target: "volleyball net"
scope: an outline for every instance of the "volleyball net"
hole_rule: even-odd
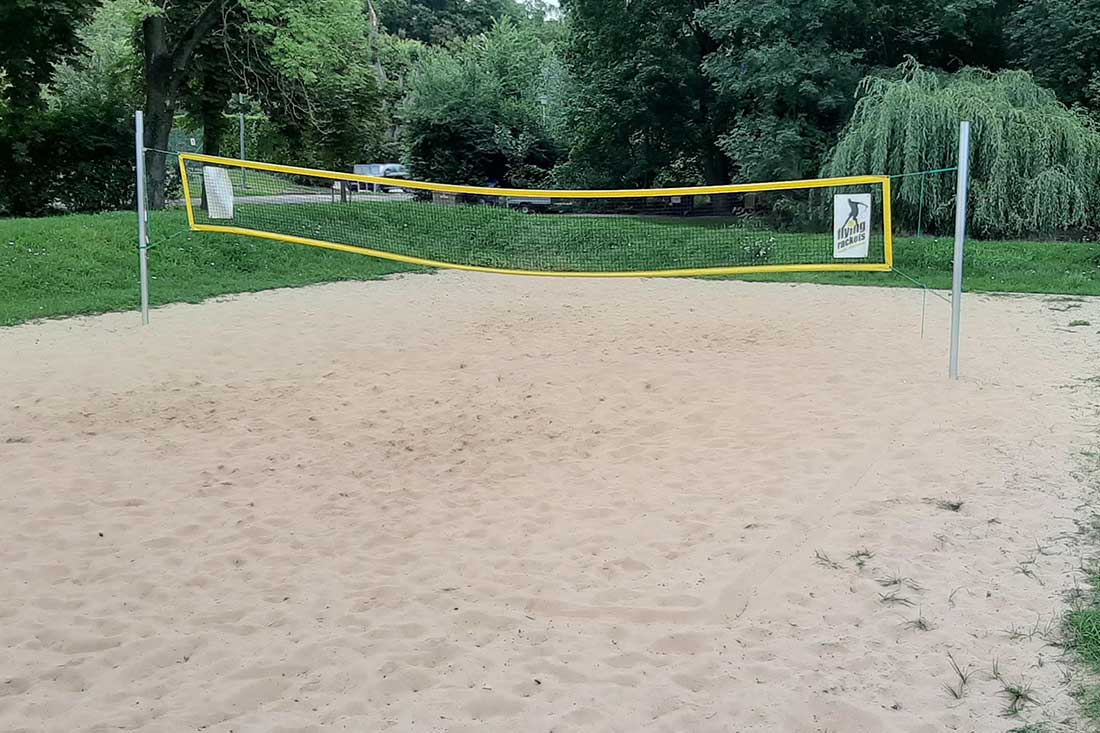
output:
[[[761,272],[888,271],[893,266],[890,179],[872,176],[754,184],[638,190],[534,190],[463,186],[310,169],[187,153],[179,154],[182,194],[192,230],[241,235],[348,252],[424,266],[510,274],[591,277],[641,277],[725,275]]]

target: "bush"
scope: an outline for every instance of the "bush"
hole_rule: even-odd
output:
[[[132,127],[128,111],[109,106],[91,105],[74,109],[66,108],[19,116],[9,115],[0,125],[0,149],[7,151],[0,163],[6,174],[0,179],[0,213],[7,215],[37,215],[66,212],[95,212],[133,207],[135,195]]]
[[[59,110],[51,115],[50,123],[53,127],[53,154],[57,163],[57,175],[53,182],[53,197],[68,212],[93,212],[131,208],[135,200],[135,173],[133,155],[134,140],[132,119],[128,110],[107,104],[103,107],[87,106],[71,110]]]
[[[132,51],[130,36],[132,32],[131,2],[105,2],[89,25],[80,31],[85,52],[64,61],[55,71],[50,87],[43,91],[40,104],[31,109],[0,109],[0,215],[37,215],[62,212],[92,212],[133,207],[135,193],[133,131],[131,111],[137,103],[140,60]]]

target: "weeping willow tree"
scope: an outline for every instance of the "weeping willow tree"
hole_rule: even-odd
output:
[[[1026,71],[1006,71],[994,74],[969,68],[954,74],[935,73],[910,60],[885,77],[869,77],[862,82],[854,115],[824,167],[824,175],[881,174],[894,175],[956,166],[960,119],[973,121],[971,228],[976,236],[999,238],[1075,233],[1100,226],[1100,132],[1084,115],[1062,105],[1051,91],[1038,85]],[[948,232],[954,220],[955,179],[954,175],[909,176],[895,181],[895,222],[902,230],[915,231],[919,216],[928,231]]]

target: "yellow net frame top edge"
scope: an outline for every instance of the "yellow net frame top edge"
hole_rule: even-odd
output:
[[[885,176],[858,176],[761,183],[692,187],[640,189],[577,190],[521,189],[484,187],[446,184],[345,173],[191,153],[179,153],[181,169],[189,161],[276,173],[314,177],[335,181],[360,182],[444,193],[492,196],[555,199],[635,198],[746,193],[857,185],[875,185],[888,186],[890,179]],[[186,185],[183,192],[188,200],[192,197]]]

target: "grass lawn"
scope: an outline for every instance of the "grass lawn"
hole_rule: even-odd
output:
[[[1089,719],[1100,725],[1100,686],[1090,683],[1100,671],[1100,565],[1094,557],[1088,564],[1086,588],[1076,589],[1071,597],[1072,607],[1066,618],[1066,644],[1088,668],[1092,678],[1083,680],[1077,691],[1082,710]],[[1080,474],[1093,491],[1100,488],[1100,444],[1080,453],[1078,457]],[[1084,517],[1080,526],[1087,528],[1085,538],[1094,545],[1100,543],[1100,516],[1094,503],[1080,508]],[[1086,380],[1094,387],[1097,377]]]
[[[314,205],[250,207],[263,217],[286,217],[289,210],[296,211],[294,219],[281,225],[299,227],[304,235],[323,238],[335,228],[350,236],[372,231],[388,231],[394,247],[409,246],[411,254],[456,256],[512,266],[527,264],[622,265],[668,268],[699,263],[699,256],[721,256],[720,240],[677,233],[675,224],[618,218],[561,217],[550,228],[535,224],[543,218],[497,210],[487,222],[484,208],[465,210],[480,219],[449,220],[459,235],[442,246],[437,235],[439,222],[402,216],[389,202],[380,206],[395,215],[383,223],[355,213],[357,205],[321,206],[326,216],[316,219],[305,212]],[[138,303],[136,217],[130,212],[35,219],[0,219],[0,325],[14,325],[31,319],[134,309]],[[345,280],[365,280],[417,269],[400,263],[256,239],[186,231],[186,215],[179,210],[152,213],[150,226],[154,247],[150,253],[152,303],[195,302],[217,295]],[[1005,242],[973,242],[968,245],[966,288],[971,291],[1100,295],[1100,244]],[[895,242],[895,264],[900,271],[934,288],[950,287],[952,242],[947,239],[901,239]],[[912,287],[912,283],[895,273],[817,273],[745,276],[740,279]],[[735,238],[735,246],[766,244],[764,257],[774,257],[778,247],[806,242],[803,236],[755,231],[752,239]],[[588,242],[582,249],[569,249],[560,242]]]
[[[269,204],[238,202],[232,222],[209,222],[357,246],[447,263],[544,272],[629,272],[748,265],[833,262],[832,233],[809,234],[777,231],[741,220],[706,217],[644,217],[613,213],[605,208],[562,215],[533,215],[500,206],[451,206],[396,199],[370,199],[337,206],[328,202],[277,206]],[[870,262],[883,262],[881,235],[872,238]]]
[[[34,219],[0,219],[0,326],[16,324],[31,319],[134,309],[139,299],[136,215],[131,212]],[[150,230],[154,245],[150,252],[151,303],[198,302],[216,295],[345,280],[369,280],[412,268],[400,264],[312,248],[279,245],[256,239],[188,232],[184,211],[164,211],[151,214]]]
[[[1067,618],[1068,635],[1071,646],[1094,674],[1100,672],[1100,593],[1097,589],[1100,578],[1094,569],[1092,580],[1093,588],[1088,599],[1071,611]],[[1094,721],[1100,721],[1100,689],[1085,687],[1079,691],[1079,701],[1085,714]]]

